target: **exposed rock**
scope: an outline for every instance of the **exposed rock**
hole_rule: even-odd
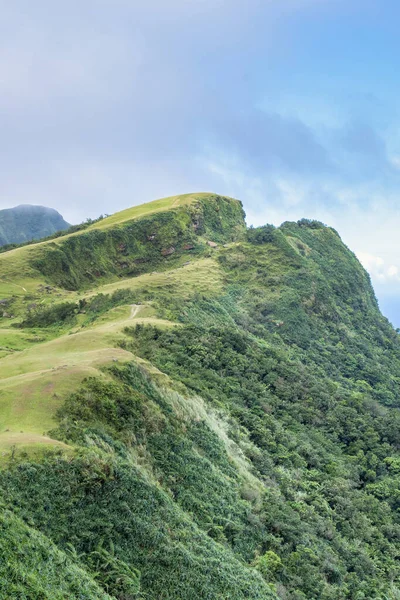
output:
[[[194,248],[194,245],[189,243],[188,243],[184,245],[183,248],[185,250],[190,250]]]
[[[8,312],[4,311],[2,315],[4,319],[5,318],[11,318],[11,316]]]
[[[167,256],[173,254],[175,252],[175,248],[174,247],[171,247],[161,250],[161,254],[164,256]]]
[[[147,239],[149,241],[153,241],[155,238],[155,234],[152,234],[148,236]]]
[[[219,247],[218,246],[218,244],[212,241],[207,241],[207,243],[210,247],[215,248]]]

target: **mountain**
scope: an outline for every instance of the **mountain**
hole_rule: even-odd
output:
[[[16,207],[8,209],[0,210],[0,246],[11,244],[18,244],[32,240],[37,240],[50,235],[58,231],[65,230],[70,226],[56,210],[42,206],[28,205],[21,205]]]
[[[398,334],[381,314],[367,273],[333,229],[311,219],[247,229],[240,201],[203,192],[167,198],[128,209],[64,236],[0,253],[0,463],[0,598],[141,598],[175,600],[194,598],[299,600],[396,599],[400,598],[400,350]]]

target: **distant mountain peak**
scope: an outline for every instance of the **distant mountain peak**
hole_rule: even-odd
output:
[[[16,207],[0,210],[0,246],[13,243],[17,244],[36,239],[40,239],[61,230],[67,229],[69,225],[58,211],[52,208],[38,205],[22,204]]]

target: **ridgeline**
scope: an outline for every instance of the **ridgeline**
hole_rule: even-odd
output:
[[[395,600],[400,598],[400,391],[400,348],[398,335],[380,312],[368,275],[334,230],[310,219],[247,229],[240,201],[204,192],[163,199],[106,217],[84,228],[0,254],[0,598],[192,600],[196,599],[257,600]]]

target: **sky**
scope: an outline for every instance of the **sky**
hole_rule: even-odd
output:
[[[165,196],[197,191],[210,191],[242,199],[249,224],[279,223],[304,217],[318,219],[335,228],[370,273],[382,311],[396,326],[400,326],[400,79],[398,75],[400,54],[400,3],[396,0],[136,0],[0,0],[0,209],[22,204],[40,204],[58,209],[71,224]]]

